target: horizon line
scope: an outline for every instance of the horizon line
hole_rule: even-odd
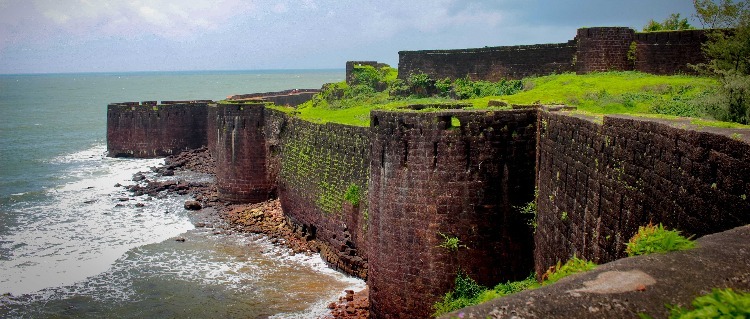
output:
[[[308,71],[345,71],[345,68],[293,68],[291,69],[224,69],[202,70],[151,70],[129,71],[100,71],[56,72],[39,72],[17,73],[0,73],[0,76],[26,76],[49,75],[65,75],[88,74],[94,75],[101,74],[134,74],[157,73],[198,73],[221,72],[236,72],[261,73],[265,72],[270,73],[274,73]]]

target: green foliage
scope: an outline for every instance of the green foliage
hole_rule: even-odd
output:
[[[664,252],[683,250],[694,248],[696,244],[690,238],[686,238],[680,235],[680,232],[675,230],[666,230],[662,224],[656,226],[650,223],[646,226],[641,226],[636,234],[630,240],[626,246],[626,252],[629,256],[633,256]]]
[[[744,1],[720,0],[718,4],[713,0],[693,0],[694,6],[696,10],[696,16],[705,28],[734,28],[741,24],[743,19],[747,19],[748,11],[748,3]]]
[[[355,206],[359,204],[361,195],[360,192],[360,187],[355,184],[350,184],[345,193],[344,198],[345,200]]]
[[[670,319],[677,319],[719,318],[750,318],[750,293],[736,292],[731,289],[714,289],[711,293],[706,295],[695,298],[692,303],[693,309],[678,307],[671,308]]]
[[[438,232],[438,236],[439,235],[444,239],[438,247],[444,248],[450,251],[456,251],[460,248],[463,247],[465,248],[466,246],[460,244],[460,240],[456,237],[447,235],[440,232]]]
[[[397,69],[387,66],[378,68],[368,65],[361,65],[359,66],[355,66],[352,71],[352,85],[360,85],[371,88],[375,91],[379,92],[384,90],[397,79]]]
[[[680,13],[674,13],[669,17],[662,22],[658,22],[652,19],[642,30],[646,32],[660,31],[681,30],[685,30],[694,29],[694,27],[688,23],[687,18],[680,18]]]
[[[538,196],[538,189],[535,189],[534,195],[534,199],[522,206],[516,206],[515,208],[519,210],[520,213],[528,216],[527,224],[536,230],[537,226],[537,203],[536,203]]]
[[[436,317],[449,312],[476,304],[476,300],[487,288],[478,284],[478,283],[462,271],[459,271],[454,282],[454,290],[446,293],[442,300],[435,303],[433,307],[434,312],[432,316]]]
[[[703,45],[703,50],[709,62],[695,66],[698,70],[719,80],[720,85],[716,95],[704,100],[712,114],[716,119],[746,124],[750,124],[750,5],[745,1],[739,1],[721,0],[718,4],[709,0],[694,0],[694,5],[699,19],[703,25],[713,28],[732,28],[732,30],[718,30],[708,33],[708,41]]]
[[[672,307],[668,306],[670,309],[670,319],[700,319],[723,318],[750,318],[750,293],[736,292],[730,288],[725,289],[713,289],[711,293],[701,296],[695,298],[692,302],[693,309],[685,308],[678,306]],[[650,316],[642,313],[638,315],[642,318],[653,318]]]
[[[575,255],[564,264],[562,264],[558,261],[557,265],[552,267],[542,276],[543,280],[542,285],[550,284],[558,281],[561,279],[573,274],[583,272],[594,269],[597,265],[595,263],[581,259],[576,256]]]
[[[580,75],[569,73],[530,78],[523,80],[525,89],[514,94],[503,96],[503,100],[509,104],[566,104],[578,107],[579,111],[595,114],[659,114],[681,116],[697,116],[709,118],[720,105],[707,107],[704,101],[709,97],[717,96],[719,82],[714,78],[682,75],[666,76],[654,75],[632,72],[605,72]],[[318,123],[333,122],[359,126],[369,126],[370,111],[376,109],[398,110],[407,105],[445,103],[454,101],[447,97],[438,95],[429,98],[403,97],[410,95],[394,95],[393,90],[409,91],[408,84],[401,80],[394,80],[387,90],[368,95],[354,98],[344,98],[344,93],[335,93],[343,87],[349,88],[344,82],[337,83],[335,87],[324,87],[324,92],[294,110],[296,116],[305,120]],[[472,106],[467,109],[487,109],[488,102],[497,97],[485,97],[467,100]],[[328,101],[323,98],[335,95],[342,97]],[[440,82],[453,84],[453,81],[436,81],[436,86]]]
[[[637,58],[637,42],[633,41],[632,41],[629,47],[629,49],[627,53],[627,58],[629,62],[634,66]]]
[[[454,283],[454,290],[447,292],[442,299],[433,305],[433,316],[437,317],[446,313],[485,302],[496,298],[505,296],[527,290],[535,289],[548,284],[552,283],[572,274],[585,271],[590,270],[597,266],[593,263],[574,257],[561,266],[559,262],[556,267],[552,267],[543,277],[545,279],[541,284],[537,281],[533,273],[523,280],[501,283],[490,289],[479,284],[462,271],[459,271]]]

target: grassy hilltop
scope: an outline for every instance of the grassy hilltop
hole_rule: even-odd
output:
[[[627,114],[664,117],[693,117],[700,125],[731,127],[747,127],[738,124],[713,121],[720,116],[718,108],[709,106],[709,99],[717,91],[719,83],[714,78],[685,75],[660,76],[631,71],[623,72],[605,72],[580,75],[569,73],[498,82],[472,81],[466,79],[450,80],[434,80],[423,74],[413,75],[406,80],[397,79],[397,71],[389,67],[378,69],[369,66],[355,67],[354,82],[351,86],[344,82],[326,84],[318,95],[295,109],[276,106],[276,108],[305,120],[318,123],[331,122],[359,126],[369,126],[369,112],[376,109],[407,110],[408,105],[427,105],[421,112],[436,110],[428,105],[446,103],[460,103],[463,109],[505,109],[514,104],[563,104],[577,107],[579,112],[594,114]],[[488,106],[489,101],[504,101],[508,106]]]

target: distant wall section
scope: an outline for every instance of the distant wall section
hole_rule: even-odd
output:
[[[573,59],[576,49],[575,42],[571,41],[566,43],[514,46],[492,47],[473,49],[451,50],[399,51],[399,78],[406,79],[412,74],[426,73],[435,79],[451,78],[452,79],[468,77],[473,80],[483,80],[498,81],[502,79],[518,79],[533,75],[542,75],[574,71]]]
[[[624,71],[635,70],[648,73],[663,74],[694,73],[688,65],[706,62],[700,46],[706,41],[706,30],[667,31],[638,33],[628,27],[594,27],[578,29],[575,38],[566,43],[492,47],[472,49],[405,51],[399,52],[399,78],[406,79],[412,74],[425,73],[436,79],[469,77],[473,80],[483,80],[496,81],[503,79],[517,79],[534,75],[545,75],[564,72],[576,72],[580,74],[601,71]]]
[[[107,144],[108,156],[115,157],[137,157],[141,158],[160,157],[178,153],[183,150],[200,148],[207,145],[206,125],[208,101],[166,101],[158,105],[155,100],[140,103],[136,102],[116,103],[109,104],[107,108]]]

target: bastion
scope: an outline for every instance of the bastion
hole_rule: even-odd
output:
[[[221,102],[208,101],[117,103],[108,105],[108,156],[159,157],[206,145],[215,159],[219,197],[229,202],[252,203],[279,197],[284,212],[305,236],[322,241],[321,256],[334,267],[368,281],[372,318],[426,318],[431,314],[431,306],[450,290],[459,270],[486,286],[545,272],[550,266],[575,256],[604,264],[624,257],[624,245],[642,224],[661,223],[689,235],[702,236],[750,224],[750,130],[705,128],[686,121],[620,116],[589,116],[558,107],[541,107],[507,110],[373,111],[369,127],[310,123],[282,111],[273,104],[296,105],[312,97],[313,92],[288,91],[236,96]],[[703,62],[700,50],[705,31],[680,31],[651,34],[639,33],[627,28],[580,28],[574,40],[559,44],[473,49],[400,52],[399,77],[422,72],[434,78],[466,78],[492,80],[571,71],[583,73],[607,70],[636,70],[660,74],[686,72],[688,63]],[[533,200],[538,206],[536,230],[527,225],[529,218],[517,208]],[[380,65],[373,61],[348,62],[347,71],[355,65]],[[454,246],[443,243],[453,238]]]

